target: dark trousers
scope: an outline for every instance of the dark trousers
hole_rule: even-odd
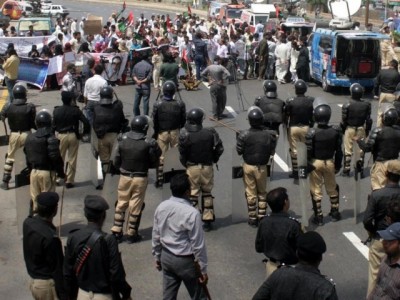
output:
[[[176,256],[169,252],[163,249],[161,257],[161,262],[163,273],[163,300],[176,300],[178,292],[182,280],[192,300],[200,300],[207,299],[201,286],[199,283],[195,268],[194,260],[193,256],[184,257],[180,257]]]
[[[149,103],[150,93],[150,89],[136,89],[136,91],[134,103],[134,108],[133,110],[134,116],[137,116],[141,114],[140,111],[140,105],[142,98],[143,100],[143,114],[145,115],[149,115]]]
[[[5,82],[8,92],[8,102],[11,103],[13,102],[14,98],[13,93],[13,89],[16,83],[16,80],[12,80],[7,77],[5,77]]]
[[[262,57],[260,58],[259,69],[259,78],[263,79],[264,81],[265,77],[265,74],[267,70],[268,64],[268,56],[264,57]]]
[[[310,71],[309,66],[305,65],[302,66],[295,69],[297,73],[298,79],[302,79],[303,80],[306,82],[310,81],[309,80]]]
[[[206,61],[204,57],[202,56],[197,55],[195,56],[196,74],[196,78],[197,80],[201,80],[201,76],[200,75],[202,71],[206,68]]]
[[[213,116],[221,116],[224,111],[226,104],[227,100],[226,93],[226,87],[222,85],[216,84],[212,84],[210,88],[210,92],[212,103],[212,108]]]

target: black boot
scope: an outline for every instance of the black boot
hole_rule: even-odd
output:
[[[317,200],[316,202],[313,198],[312,200],[313,209],[314,213],[314,216],[312,220],[312,224],[313,223],[319,226],[323,226],[323,217],[322,212],[319,208],[318,210]]]
[[[291,174],[289,174],[289,178],[298,179],[299,179],[298,175],[298,171],[297,170],[293,170]]]
[[[338,209],[339,208],[331,208],[331,210],[329,214],[331,217],[333,222],[335,222],[341,220],[341,215]]]

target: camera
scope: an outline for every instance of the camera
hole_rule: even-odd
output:
[[[105,63],[109,63],[109,60],[104,56],[100,56],[100,63],[105,64]]]

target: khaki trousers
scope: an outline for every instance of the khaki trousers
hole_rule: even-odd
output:
[[[30,285],[29,287],[33,297],[33,299],[38,300],[58,300],[58,299],[55,288],[55,283],[53,279],[42,280],[40,279],[33,279],[30,281]]]
[[[176,147],[178,146],[179,130],[180,129],[175,129],[177,130],[166,131],[159,133],[158,136],[157,142],[159,146],[161,149],[162,153],[160,157],[160,164],[163,164],[165,156],[165,154],[168,150],[171,146],[171,148]]]
[[[213,186],[213,180],[214,176],[213,171],[213,166],[199,165],[195,165],[193,166],[189,166],[186,171],[191,185],[191,200],[193,204],[196,208],[199,208],[198,203],[198,198],[201,192],[202,196],[202,201],[201,205],[202,217],[203,221],[214,221],[213,198],[211,193]]]
[[[310,177],[310,187],[313,200],[317,201],[321,201],[323,198],[323,193],[322,188],[324,184],[325,186],[326,192],[331,199],[339,196],[336,186],[337,186],[335,176],[335,168],[333,160],[318,160],[314,159],[313,162],[313,166],[316,168],[311,172]]]
[[[300,127],[296,126],[291,126],[293,127],[289,127],[288,134],[288,140],[290,148],[290,152],[292,163],[292,170],[296,172],[297,172],[298,168],[297,155],[297,143],[301,142],[305,143],[305,137],[309,129],[309,126]]]
[[[387,169],[387,162],[389,161],[384,162],[376,161],[373,165],[370,171],[371,183],[372,190],[375,190],[383,188],[386,185],[387,181],[386,175]]]
[[[266,192],[267,184],[267,165],[255,166],[244,163],[243,166],[243,180],[245,187],[245,191],[247,202],[249,218],[252,219],[257,219],[257,203],[258,205],[258,217],[260,219],[266,215],[267,205],[266,199],[267,191]]]
[[[268,259],[269,260],[265,263],[266,267],[266,278],[268,278],[273,272],[277,270],[277,269],[280,264],[275,262],[273,262]]]
[[[33,202],[33,211],[36,211],[37,205],[36,199],[38,195],[42,192],[55,192],[56,185],[55,184],[56,174],[54,171],[42,170],[32,169],[30,176],[30,190],[31,198]]]
[[[78,293],[77,300],[112,300],[112,295],[110,294],[104,294],[89,292],[87,292],[81,289],[79,289]]]
[[[387,103],[392,103],[394,102],[396,98],[394,94],[392,93],[382,93],[381,91],[379,98],[379,102],[377,116],[377,127],[382,127],[383,123],[382,118],[382,112],[383,114],[382,108],[382,104]]]
[[[148,177],[132,177],[121,175],[118,186],[118,201],[115,210],[114,225],[111,229],[112,232],[119,233],[123,232],[123,225],[125,218],[125,211],[129,206],[129,226],[127,234],[132,236],[137,234],[141,215],[143,208],[146,191],[148,183]]]
[[[25,131],[27,132],[11,132],[9,138],[9,143],[7,152],[7,156],[4,167],[4,175],[9,175],[10,177],[12,172],[15,156],[16,151],[21,148],[24,147],[27,136],[29,132],[30,131]]]
[[[59,133],[57,137],[60,141],[60,152],[64,162],[66,162],[65,158],[68,150],[68,161],[67,159],[68,166],[66,176],[67,176],[66,183],[74,183],[74,180],[76,172],[77,159],[79,146],[79,141],[77,138],[75,133]]]
[[[368,287],[367,294],[368,296],[375,286],[380,265],[385,255],[382,242],[381,240],[372,239],[369,250],[369,261],[368,282]]]
[[[117,137],[117,133],[111,132],[113,133],[106,133],[104,137],[100,139],[98,139],[98,146],[99,156],[102,163],[108,163],[110,159],[113,148],[115,142]]]
[[[359,137],[360,139],[365,138],[365,131],[364,127],[349,127],[349,125],[346,129],[344,137],[344,145],[345,155],[353,156],[353,140],[351,140],[355,137]],[[364,151],[360,151],[360,156],[362,156]]]

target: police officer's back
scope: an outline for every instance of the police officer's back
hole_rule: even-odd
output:
[[[279,128],[280,124],[284,122],[285,102],[277,98],[277,87],[275,83],[271,80],[266,80],[263,84],[264,91],[266,95],[261,97],[256,98],[254,105],[260,107],[264,114],[264,125],[271,130],[275,130],[279,135]]]
[[[3,122],[6,118],[8,120],[8,124],[11,131],[9,139],[9,143],[7,151],[7,155],[4,167],[3,181],[0,186],[3,189],[7,190],[9,182],[11,179],[11,175],[13,167],[15,155],[17,150],[24,146],[26,138],[31,129],[36,129],[35,121],[36,109],[32,103],[27,103],[27,92],[25,87],[18,84],[13,89],[14,101],[3,106],[1,113],[1,118]]]
[[[121,259],[116,238],[112,235],[103,232],[102,228],[109,205],[102,197],[93,195],[87,195],[84,201],[84,208],[85,216],[88,221],[88,225],[83,228],[73,232],[68,237],[67,244],[65,250],[65,257],[63,270],[66,286],[71,299],[75,299],[79,289],[78,298],[81,297],[89,298],[91,293],[93,298],[98,294],[106,295],[111,299],[111,294],[122,295],[122,299],[129,299],[131,288],[125,279],[125,271]],[[86,255],[88,247],[92,250]]]

